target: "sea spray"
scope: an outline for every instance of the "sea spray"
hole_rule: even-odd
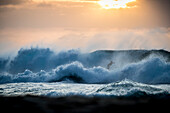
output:
[[[109,70],[105,68],[99,66],[97,67],[88,68],[83,66],[83,64],[77,61],[71,63],[58,66],[50,71],[46,71],[42,70],[40,72],[36,72],[36,73],[29,70],[26,70],[22,73],[15,74],[3,73],[0,74],[0,83],[8,83],[29,82],[53,82],[69,80],[70,81],[88,83],[109,83],[119,81],[127,78],[127,79],[139,82],[150,84],[166,83],[170,83],[170,64],[165,62],[158,58],[148,58],[143,61],[135,63],[132,63],[122,68],[118,69]],[[75,81],[79,79],[80,81]]]

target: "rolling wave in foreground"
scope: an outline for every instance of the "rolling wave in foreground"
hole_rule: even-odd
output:
[[[118,96],[130,97],[151,96],[155,96],[164,97],[169,96],[170,92],[170,86],[168,85],[151,85],[134,82],[126,79],[119,82],[112,83],[108,84],[83,84],[63,83],[18,83],[4,84],[0,86],[0,91],[1,95],[10,96],[22,96],[27,95],[46,96],[54,97],[59,96],[70,96],[77,95],[81,96],[98,97],[120,97]]]
[[[8,96],[31,95],[56,96],[68,96],[72,95],[93,96],[149,96],[169,96],[170,92],[170,54],[168,51],[160,50],[138,50],[116,51],[109,51],[103,50],[90,53],[82,53],[78,50],[74,50],[64,51],[56,53],[48,49],[33,48],[29,49],[21,49],[16,57],[12,58],[0,58],[0,95]],[[110,62],[113,62],[109,69],[107,67]]]

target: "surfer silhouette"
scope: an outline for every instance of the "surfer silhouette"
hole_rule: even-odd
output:
[[[112,60],[107,66],[108,71],[109,70],[113,63]]]

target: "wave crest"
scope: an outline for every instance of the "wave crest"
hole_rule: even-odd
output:
[[[150,84],[166,83],[170,84],[170,64],[164,61],[159,58],[150,58],[140,62],[134,63],[129,64],[122,68],[118,69],[109,70],[100,66],[96,67],[86,68],[82,63],[77,61],[71,63],[58,66],[56,68],[49,71],[41,70],[40,72],[36,72],[36,73],[29,70],[25,70],[23,73],[13,74],[5,73],[1,73],[0,78],[0,83],[21,82],[48,82],[65,81],[69,81],[87,83],[109,83],[119,81],[125,79],[133,80],[133,81]]]
[[[131,80],[126,79],[124,80],[123,80],[119,82],[113,83],[106,85],[101,88],[99,88],[96,92],[100,94],[103,94],[111,96],[111,95],[114,96],[131,96],[135,97],[148,96],[150,95],[159,96],[157,95],[161,96],[165,96],[169,94],[169,92],[163,89],[155,87],[155,86],[139,83],[131,81]]]

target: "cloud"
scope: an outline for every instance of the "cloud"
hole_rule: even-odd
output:
[[[152,0],[145,1],[147,0],[141,0],[144,2],[140,2],[139,7],[128,9],[113,10],[113,9],[109,10],[103,9],[97,4],[92,2],[71,2],[67,1],[45,2],[35,3],[37,2],[30,2],[28,3],[29,0],[24,4],[24,0],[18,0],[21,2],[14,2],[17,3],[21,3],[17,5],[0,5],[0,21],[0,29],[7,28],[50,28],[55,27],[88,28],[104,28],[102,29],[109,28],[147,28],[166,27],[170,27],[170,14],[168,11],[169,6],[166,5],[166,3],[162,3],[165,5],[159,4],[155,4],[158,3],[160,2],[147,2]],[[162,1],[166,1],[168,0],[164,0]],[[165,6],[166,8],[162,7]]]
[[[28,2],[33,1],[31,0],[0,0],[0,5],[15,5]]]
[[[137,0],[141,3],[138,2],[139,7],[125,10],[126,9],[116,10],[105,10],[101,9],[98,5],[92,2],[67,2],[69,1],[43,2],[39,3],[31,2],[31,0],[0,0],[0,43],[1,53],[10,52],[16,49],[18,50],[22,47],[28,47],[37,45],[54,48],[61,49],[80,48],[86,51],[91,51],[97,49],[135,49],[146,48],[144,49],[162,48],[170,50],[169,41],[170,43],[170,25],[169,0]],[[63,30],[57,30],[61,28]]]
[[[0,46],[1,50],[0,54],[11,54],[16,55],[13,53],[23,47],[26,48],[39,46],[40,47],[50,48],[57,51],[63,50],[74,49],[80,48],[82,51],[87,52],[102,49],[113,49],[117,50],[132,49],[165,49],[169,51],[170,51],[170,44],[169,46],[170,38],[170,28],[165,28],[143,29],[105,29],[107,30],[99,29],[61,29],[56,28],[52,29],[8,29],[0,30]]]
[[[62,2],[68,3],[69,2],[73,2],[71,3],[76,2],[93,2],[97,0],[0,0],[0,6],[3,5],[16,5],[25,3],[29,3],[44,4],[50,4]]]

